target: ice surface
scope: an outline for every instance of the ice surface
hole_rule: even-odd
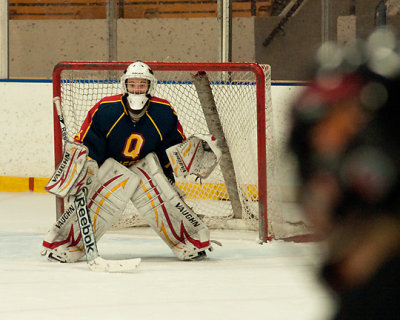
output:
[[[55,201],[52,195],[29,193],[0,193],[0,319],[58,320],[99,319],[182,319],[187,320],[206,319],[231,320],[271,319],[320,320],[329,318],[334,304],[329,296],[317,281],[315,275],[320,249],[315,243],[297,244],[277,241],[262,245],[258,244],[256,232],[232,231],[211,231],[213,238],[223,243],[223,247],[216,247],[207,260],[195,262],[185,262],[177,261],[167,246],[147,228],[132,230],[114,231],[105,235],[99,243],[100,254],[107,259],[123,259],[141,257],[142,261],[137,273],[123,274],[99,273],[90,271],[84,261],[72,264],[60,264],[50,262],[40,256],[41,242],[45,233],[55,218]]]

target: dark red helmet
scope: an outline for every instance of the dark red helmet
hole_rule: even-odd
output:
[[[344,216],[352,212],[364,214],[375,214],[381,212],[398,214],[400,210],[400,128],[397,111],[400,107],[400,54],[398,43],[393,33],[386,29],[376,30],[365,42],[358,41],[343,48],[329,48],[334,57],[325,52],[310,84],[299,97],[292,106],[292,127],[289,139],[289,148],[297,159],[300,177],[305,187],[303,196],[307,196],[310,185],[315,179],[326,179],[331,189],[330,210],[337,217]]]

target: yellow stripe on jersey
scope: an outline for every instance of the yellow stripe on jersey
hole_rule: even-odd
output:
[[[91,116],[91,121],[83,135],[81,139],[80,135],[81,137],[81,132],[80,132],[75,136],[78,137],[79,142],[80,140],[82,143],[89,130],[92,124],[93,120],[93,118],[95,114],[98,110],[98,107],[93,114]]]
[[[174,115],[178,117],[178,116],[175,110],[171,105],[170,103],[166,103],[161,101],[150,99],[150,102],[153,102],[159,104],[163,104],[169,106],[171,110],[172,110]],[[178,132],[181,136],[184,141],[186,138],[185,134],[181,131],[178,128],[177,130]]]
[[[123,106],[124,111],[128,116],[129,114],[124,103],[123,99],[121,97],[121,100],[120,100]]]
[[[106,135],[106,137],[107,139],[109,135],[114,128],[121,119],[125,114],[126,113],[122,113],[121,115],[113,125],[110,129]]]
[[[153,124],[157,131],[160,137],[161,141],[163,141],[163,137],[156,124],[152,118],[150,116],[146,110],[146,114],[147,116]]]
[[[172,107],[170,103],[166,103],[158,100],[150,99],[150,102],[153,102],[159,104],[163,104],[169,106],[171,109]]]
[[[153,102],[159,104],[163,104],[169,106],[173,112],[173,114],[177,116],[177,114],[173,107],[172,107],[170,103],[166,103],[161,101],[150,99],[150,102]]]
[[[122,99],[117,99],[119,100],[111,101],[105,101],[101,102],[94,112],[91,116],[91,121],[87,128],[85,133],[84,133],[82,138],[79,136],[81,136],[81,132],[80,132],[74,137],[78,138],[79,141],[83,142],[84,139],[92,125],[93,119],[94,116],[99,109],[101,104],[107,103],[122,102]],[[111,128],[107,134],[107,137],[118,122],[122,116],[121,114],[121,116]],[[125,109],[124,111],[126,112]]]

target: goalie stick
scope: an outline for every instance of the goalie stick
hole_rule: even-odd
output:
[[[77,214],[79,227],[81,233],[88,265],[90,270],[104,272],[130,272],[136,270],[141,261],[141,258],[121,260],[107,260],[100,257],[98,250],[93,228],[87,206],[87,188],[83,188],[76,196],[74,201],[76,214]],[[64,143],[68,140],[66,127],[61,108],[60,97],[55,97],[53,101],[55,105],[60,126]]]

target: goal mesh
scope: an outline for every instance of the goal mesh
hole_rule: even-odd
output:
[[[262,70],[262,78],[245,64],[213,64],[148,63],[153,70],[157,81],[155,88],[155,96],[168,100],[177,113],[187,137],[196,133],[212,133],[207,123],[194,81],[194,75],[200,71],[206,71],[217,111],[232,160],[236,181],[234,188],[239,198],[240,210],[233,208],[224,175],[220,166],[204,181],[197,181],[193,178],[177,179],[176,183],[186,196],[185,201],[198,214],[204,216],[204,220],[210,228],[259,230],[261,241],[273,237],[278,238],[290,235],[273,227],[283,225],[279,202],[279,190],[275,181],[276,162],[273,121],[270,88],[270,67],[266,65],[256,67]],[[121,93],[119,80],[122,72],[130,63],[84,63],[70,62],[57,65],[53,76],[54,88],[54,96],[61,96],[61,106],[70,141],[78,131],[89,109],[103,97]],[[131,202],[114,228],[123,228],[146,225],[137,213]],[[56,123],[55,131],[56,163],[61,159],[61,140],[57,133],[58,128]],[[263,95],[256,87],[263,83]],[[63,205],[59,205],[57,210],[62,210]],[[267,118],[264,114],[263,107],[267,114]],[[216,65],[221,66],[217,71]],[[266,179],[268,185],[263,183]]]

